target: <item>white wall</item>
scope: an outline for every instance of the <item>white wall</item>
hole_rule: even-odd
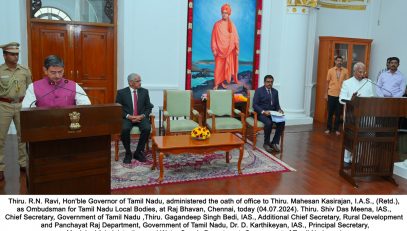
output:
[[[386,58],[393,56],[400,58],[400,64],[399,69],[407,78],[407,31],[406,27],[407,15],[405,11],[407,8],[407,1],[403,0],[375,0],[373,6],[375,11],[370,20],[372,22],[371,27],[371,33],[373,40],[371,53],[370,70],[369,70],[374,80],[378,72],[383,68],[385,68]]]
[[[27,46],[27,32],[26,19],[25,0],[17,0],[12,1],[6,0],[0,0],[0,45],[11,42],[20,42],[20,64],[27,66],[28,61]],[[5,62],[2,59],[0,63]]]
[[[2,45],[11,42],[20,42],[20,50],[19,63],[25,66],[28,66],[27,40],[26,12],[25,0],[12,1],[6,0],[0,0],[0,45]],[[10,126],[9,133],[15,134],[16,132],[15,127],[13,122]],[[5,63],[2,57],[0,62],[1,63]]]
[[[127,86],[127,75],[133,72],[140,74],[142,78],[142,86],[149,89],[151,100],[155,107],[153,111],[158,112],[158,106],[163,105],[163,89],[185,89],[186,53],[187,9],[188,10],[187,0],[151,0],[145,1],[124,0],[119,1],[118,36],[118,89]]]

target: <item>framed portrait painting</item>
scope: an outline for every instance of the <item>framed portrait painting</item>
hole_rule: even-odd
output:
[[[247,90],[253,89],[257,88],[259,61],[262,0],[188,0],[188,7],[187,55],[186,85],[186,89],[193,89],[194,99],[199,99],[206,94],[207,90],[215,89],[232,89],[235,93],[246,95]]]

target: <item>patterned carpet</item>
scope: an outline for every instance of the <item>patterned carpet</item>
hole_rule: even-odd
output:
[[[238,176],[237,169],[237,164],[239,152],[237,149],[230,152],[230,164],[226,163],[224,152],[216,152],[212,154],[203,155],[191,154],[169,155],[164,158],[164,179],[161,185],[166,184],[215,179]],[[147,162],[141,163],[133,159],[132,164],[123,164],[124,153],[124,149],[120,142],[119,161],[114,161],[114,147],[112,144],[112,157],[111,186],[112,190],[119,189],[137,187],[160,185],[157,180],[159,176],[159,167],[155,170],[151,170],[152,162],[152,156],[151,151],[147,153]],[[265,173],[282,173],[296,170],[278,159],[262,150],[258,149],[253,150],[251,144],[245,143],[244,155],[241,167],[242,169],[242,175],[249,175]],[[138,142],[134,142],[131,149],[134,151]]]

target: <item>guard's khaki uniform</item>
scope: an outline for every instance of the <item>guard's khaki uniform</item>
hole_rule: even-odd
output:
[[[29,69],[18,64],[15,70],[9,68],[5,63],[0,66],[0,171],[4,171],[4,150],[5,142],[12,119],[16,127],[18,142],[18,150],[19,156],[18,160],[20,167],[26,167],[26,147],[25,143],[21,143],[20,111],[21,107],[21,102],[23,99],[26,90],[29,84],[32,83],[32,76]]]

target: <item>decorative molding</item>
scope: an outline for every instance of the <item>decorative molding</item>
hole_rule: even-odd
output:
[[[309,7],[297,6],[287,6],[287,13],[294,14],[309,14]]]
[[[368,0],[319,0],[318,3],[320,7],[336,9],[353,10],[366,10],[366,8],[368,4]]]
[[[309,7],[313,7],[313,8],[317,7],[318,1],[319,0],[287,0],[287,6],[292,6]]]
[[[32,0],[31,3],[31,17],[33,18],[36,12],[42,7],[42,3],[41,0]]]
[[[112,23],[114,20],[114,4],[113,0],[106,0],[106,3],[104,11],[106,15],[111,21]]]

